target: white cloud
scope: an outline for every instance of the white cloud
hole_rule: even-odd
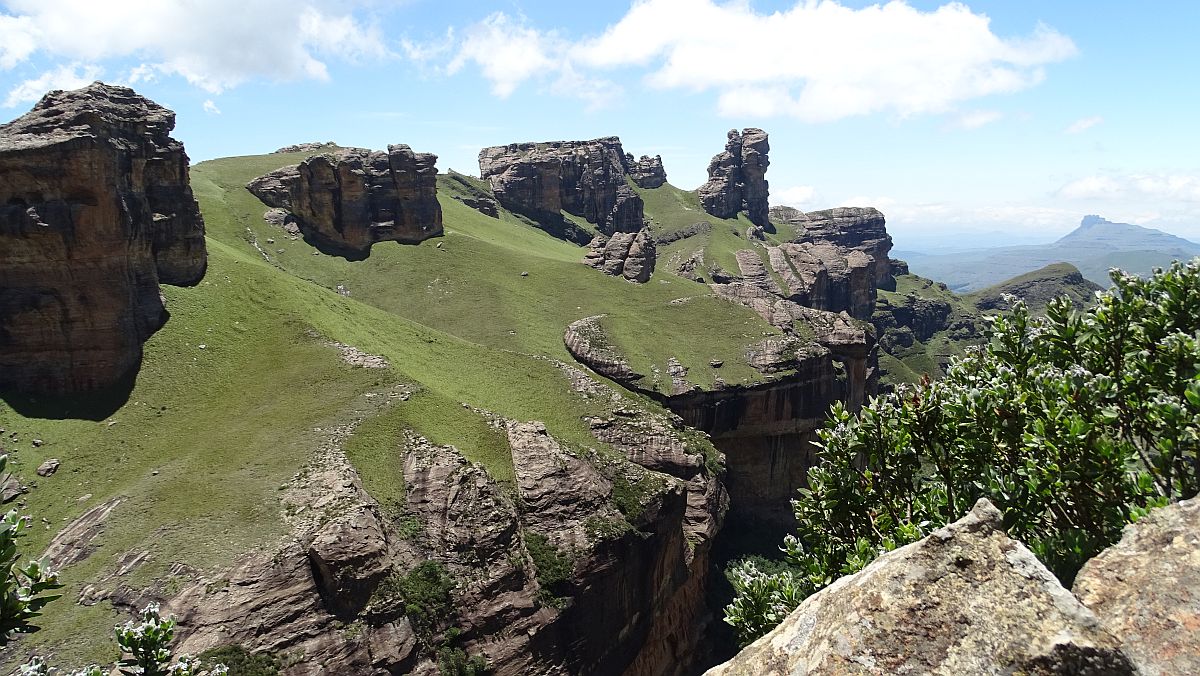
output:
[[[145,62],[128,77],[132,81],[151,72],[178,75],[213,94],[258,77],[286,80],[307,78],[328,79],[328,65],[319,58],[331,57],[352,61],[390,56],[378,29],[355,18],[351,13],[323,11],[324,0],[295,3],[288,0],[206,0],[202,2],[142,2],[135,0],[10,0],[6,3],[11,16],[0,16],[0,67],[7,67],[30,58],[37,51],[51,58],[96,63],[109,59],[136,56]],[[36,50],[21,46],[26,42],[10,42],[12,35],[36,36]]]
[[[59,89],[67,90],[80,88],[89,84],[99,77],[101,70],[98,66],[74,63],[66,65],[62,65],[45,72],[37,78],[24,81],[9,91],[2,107],[10,108],[25,103],[36,102],[50,90]]]
[[[991,123],[998,121],[1004,117],[1004,113],[998,111],[984,110],[979,110],[962,113],[955,122],[955,126],[967,130],[977,129]]]
[[[1131,174],[1092,175],[1075,180],[1063,186],[1057,193],[1059,197],[1077,200],[1093,200],[1120,201],[1141,200],[1171,201],[1195,203],[1200,201],[1200,175],[1187,173],[1129,173]]]
[[[580,98],[588,102],[590,107],[600,107],[619,95],[620,88],[611,81],[586,75],[568,56],[574,47],[554,31],[544,32],[528,26],[524,19],[514,19],[500,11],[464,30],[456,52],[445,71],[452,76],[469,64],[474,64],[491,84],[492,93],[501,98],[507,98],[524,82],[532,80],[545,84],[552,93]],[[421,54],[427,52],[438,53],[437,44],[427,48],[407,45],[405,52]]]
[[[571,51],[580,62],[598,68],[633,66],[648,67],[647,84],[661,89],[717,90],[719,112],[730,115],[786,115],[814,122],[879,112],[907,115],[948,111],[960,102],[989,95],[1011,93],[1033,86],[1044,80],[1044,66],[1073,56],[1077,50],[1071,39],[1039,23],[1028,37],[1004,39],[991,31],[988,17],[955,2],[926,13],[899,0],[854,10],[832,1],[802,1],[783,12],[758,13],[746,1],[720,5],[710,0],[642,0],[598,38],[586,40]]]
[[[32,21],[27,17],[0,15],[0,70],[7,70],[12,68],[17,64],[25,60],[36,50],[38,32]]]
[[[566,50],[564,45],[551,33],[543,33],[509,17],[505,13],[498,12],[465,29],[460,48],[448,66],[448,74],[455,74],[472,61],[492,84],[492,91],[497,97],[505,98],[512,94],[521,83],[541,73],[554,70],[556,66],[555,54]]]
[[[814,186],[798,185],[779,191],[774,191],[771,197],[772,204],[790,206],[803,209],[812,206],[818,201],[819,197],[817,192]]]
[[[216,115],[220,115],[221,111],[218,107],[213,100],[209,99],[204,101],[203,105],[203,109],[206,113]]]
[[[1067,134],[1078,134],[1103,122],[1103,117],[1099,116],[1093,116],[1077,120],[1068,126],[1063,132]]]

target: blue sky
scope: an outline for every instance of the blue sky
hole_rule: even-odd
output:
[[[94,79],[126,84],[178,112],[177,132],[193,160],[270,151],[285,144],[317,140],[377,148],[396,142],[439,154],[439,168],[476,173],[480,147],[517,141],[621,137],[628,153],[661,155],[672,184],[696,188],[729,128],[759,126],[771,133],[771,201],[810,210],[842,205],[874,205],[884,211],[899,248],[919,248],[949,239],[986,244],[1050,240],[1068,232],[1087,213],[1148,225],[1200,241],[1200,95],[1196,72],[1200,64],[1200,3],[1110,1],[868,2],[660,0],[581,3],[516,1],[484,3],[419,0],[212,0],[145,3],[121,0],[0,0],[0,120],[18,117],[48,89],[78,87]]]

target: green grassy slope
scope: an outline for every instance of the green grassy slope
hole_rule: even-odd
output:
[[[1003,296],[1007,294],[1022,298],[1034,313],[1042,312],[1050,300],[1065,295],[1077,306],[1086,306],[1095,301],[1095,293],[1102,287],[1084,278],[1080,270],[1070,263],[1060,262],[1023,274],[991,287],[967,295],[963,298],[985,312],[1006,307]]]
[[[776,331],[751,311],[712,297],[707,286],[660,271],[648,285],[632,285],[581,265],[584,249],[553,238],[509,213],[493,220],[442,194],[446,236],[414,246],[382,242],[364,262],[323,255],[261,219],[266,207],[242,187],[249,179],[302,158],[302,154],[227,158],[194,166],[193,187],[208,227],[209,269],[204,281],[192,288],[163,287],[172,318],[145,345],[145,360],[128,401],[105,421],[30,419],[0,401],[0,422],[19,477],[35,487],[25,498],[28,511],[46,522],[23,544],[26,553],[39,553],[62,526],[110,498],[125,497],[109,518],[90,558],[64,571],[65,597],[53,605],[42,630],[20,648],[54,653],[60,665],[115,658],[110,627],[119,618],[107,601],[89,607],[75,603],[82,586],[111,577],[124,553],[148,551],[150,561],[118,582],[135,588],[171,584],[166,573],[176,562],[204,570],[228,564],[247,551],[269,548],[285,535],[280,488],[302,469],[335,427],[361,423],[344,447],[368,490],[388,508],[401,510],[404,491],[397,438],[405,428],[457,448],[502,481],[512,480],[511,456],[505,437],[465,404],[518,420],[540,420],[567,446],[606,449],[593,438],[583,417],[604,414],[616,405],[654,406],[627,393],[619,403],[579,396],[550,358],[570,361],[561,340],[566,324],[585,315],[606,314],[605,326],[639,372],[663,371],[672,355],[691,369],[691,379],[705,386],[716,376],[708,361],[722,359],[721,379],[738,383],[759,377],[741,359],[746,345]],[[388,359],[388,369],[363,369],[344,364],[333,340]],[[61,470],[47,479],[32,470],[49,456],[62,459]],[[406,402],[382,396],[399,386],[412,393]]]

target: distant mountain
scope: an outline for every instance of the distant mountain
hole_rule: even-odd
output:
[[[897,256],[906,259],[913,273],[946,283],[950,288],[963,293],[975,291],[1057,262],[1069,262],[1079,269],[1084,278],[1106,287],[1110,284],[1108,269],[1115,267],[1140,275],[1149,274],[1154,267],[1166,266],[1172,261],[1200,256],[1200,244],[1161,231],[1132,224],[1111,222],[1099,216],[1089,215],[1084,218],[1078,228],[1051,244],[969,249],[952,253],[927,254],[916,252],[895,252]]]
[[[981,311],[987,311],[1008,308],[1008,303],[1003,296],[1010,295],[1023,300],[1035,314],[1043,311],[1050,300],[1064,295],[1070,298],[1076,307],[1087,306],[1095,301],[1095,292],[1101,289],[1099,285],[1083,277],[1079,269],[1069,263],[1060,262],[1049,265],[965,296],[966,300],[972,303]]]

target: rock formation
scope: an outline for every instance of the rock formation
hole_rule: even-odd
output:
[[[1116,638],[1104,629],[1095,615],[1075,599],[1023,545],[1005,536],[1000,511],[982,499],[967,516],[920,541],[883,555],[858,573],[844,577],[804,601],[780,626],[742,651],[734,659],[705,673],[709,676],[872,673],[885,674],[1138,674]]]
[[[413,244],[442,234],[442,216],[436,193],[436,154],[415,153],[406,145],[389,145],[387,152],[358,149],[343,149],[313,156],[296,165],[282,168],[251,181],[246,188],[269,206],[289,210],[304,234],[315,244],[349,256],[366,256],[375,242],[390,241]]]
[[[713,157],[708,167],[708,181],[697,190],[702,205],[707,212],[718,218],[732,218],[744,210],[753,224],[763,227],[769,226],[768,183],[764,177],[769,164],[768,154],[769,150],[768,135],[762,129],[748,128],[739,133],[735,130],[729,130],[725,150]]]
[[[1142,673],[1148,676],[1200,673],[1200,499],[1193,499],[1158,509],[1126,529],[1120,542],[1087,562],[1076,578],[1073,588],[1075,595],[1096,614],[1105,628],[1121,639],[1123,647]]]
[[[798,230],[795,242],[831,244],[843,249],[859,251],[872,259],[871,269],[875,285],[880,288],[894,289],[889,255],[893,241],[886,231],[886,220],[883,214],[874,208],[843,207],[806,213],[790,207],[771,207],[770,217],[773,222],[784,223],[795,226]]]
[[[207,264],[203,222],[189,184],[188,160],[182,144],[169,136],[175,122],[175,114],[127,88],[95,83],[80,90],[49,92],[27,115],[0,127],[0,387],[24,392],[61,395],[111,387],[131,374],[140,362],[143,342],[167,320],[158,284],[192,285],[202,278]]]
[[[574,141],[514,144],[484,148],[479,154],[480,176],[490,182],[495,196],[504,207],[539,221],[553,222],[560,218],[562,210],[593,223],[605,236],[620,232],[635,233],[644,227],[643,202],[628,184],[626,179],[635,171],[616,136],[587,141]],[[653,160],[644,165],[636,163],[639,176],[651,172]]]
[[[635,161],[630,153],[625,155],[625,163],[630,177],[638,187],[646,189],[658,188],[665,184],[667,180],[661,157],[657,155],[652,158],[644,155],[639,159]]]
[[[589,245],[589,251],[583,262],[612,276],[621,276],[630,281],[642,283],[649,281],[656,261],[656,248],[655,239],[647,227],[635,234],[619,232],[607,237],[603,235],[597,235]]]

